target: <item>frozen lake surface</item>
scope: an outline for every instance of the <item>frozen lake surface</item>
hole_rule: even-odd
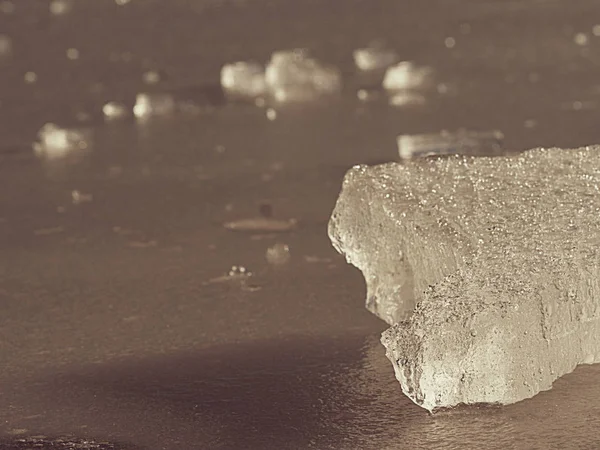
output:
[[[326,227],[346,169],[358,163],[374,164],[398,159],[397,136],[460,129],[501,130],[506,149],[520,150],[540,146],[576,147],[600,142],[600,6],[596,1],[348,0],[335,7],[318,0],[292,1],[133,0],[122,5],[106,0],[54,4],[32,0],[0,1],[0,148],[0,432],[6,442],[38,435],[86,438],[114,443],[115,448],[168,449],[329,449],[600,448],[600,367],[582,366],[533,399],[502,408],[462,408],[430,416],[402,394],[378,336],[388,326],[364,309],[365,288],[360,272],[347,265],[329,244]],[[309,104],[260,107],[225,101],[218,87],[223,64],[253,60],[265,64],[275,50],[309,47],[318,59],[340,69],[343,85],[340,95]],[[352,52],[379,38],[402,58],[433,69],[437,88],[389,103],[385,93],[371,88],[382,81],[357,73]],[[109,101],[132,107],[139,92],[170,92],[181,111],[145,121],[103,119],[102,108]],[[83,131],[82,145],[64,154],[31,150],[39,129],[48,122]],[[265,232],[231,232],[221,224],[270,214]],[[273,252],[288,245],[289,258]]]

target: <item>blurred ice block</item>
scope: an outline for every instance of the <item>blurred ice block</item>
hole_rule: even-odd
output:
[[[502,144],[504,137],[503,133],[497,130],[480,132],[476,131],[460,130],[456,132],[443,131],[439,133],[411,135],[398,135],[397,142],[400,159],[409,159],[417,157],[423,157],[439,155],[461,154],[464,155],[495,155],[500,154],[503,150]]]
[[[12,51],[12,41],[9,36],[2,34],[0,34],[0,57],[6,56],[10,54]]]
[[[142,75],[142,80],[145,84],[150,85],[154,85],[159,83],[164,80],[165,76],[161,71],[154,69],[146,71]]]
[[[306,49],[295,49],[294,50],[278,51],[273,54],[265,72],[266,83],[268,88],[275,99],[280,102],[293,102],[317,99],[322,96],[337,93],[341,88],[341,75],[338,69],[321,63],[310,56]]]
[[[102,110],[104,115],[107,120],[114,120],[126,118],[130,115],[130,110],[122,103],[114,101],[110,101],[104,105]]]
[[[392,91],[415,90],[427,88],[433,85],[434,77],[433,69],[426,66],[419,66],[410,61],[403,61],[387,69],[383,82],[383,87],[388,91]]]
[[[394,50],[386,48],[382,43],[375,42],[368,47],[356,50],[353,52],[353,56],[355,64],[361,71],[370,71],[383,70],[396,63],[399,58],[397,54]]]
[[[56,15],[62,15],[70,12],[73,6],[73,0],[52,0],[49,4],[49,10],[51,14]]]
[[[135,116],[139,119],[143,119],[158,116],[165,116],[173,114],[176,109],[176,103],[172,95],[168,93],[160,93],[157,92],[153,93],[139,93],[136,98],[136,102],[133,111]]]
[[[34,145],[34,149],[37,155],[45,157],[49,159],[55,159],[64,157],[74,151],[85,149],[89,146],[90,140],[89,132],[81,129],[63,128],[51,123],[47,123],[42,127],[38,133],[38,141]]]
[[[254,62],[237,62],[223,66],[221,72],[221,84],[224,91],[228,96],[243,98],[255,98],[264,96],[266,92],[265,71],[262,65]]]
[[[420,106],[426,104],[426,97],[419,93],[411,91],[400,91],[392,94],[389,98],[389,105],[398,107],[402,106]]]

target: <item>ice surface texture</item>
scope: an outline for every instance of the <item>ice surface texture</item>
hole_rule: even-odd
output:
[[[367,308],[393,326],[383,334],[382,341],[404,391],[415,403],[429,410],[465,403],[513,403],[551,388],[553,381],[582,363],[600,362],[600,146],[574,150],[540,149],[505,157],[480,157],[452,156],[447,158],[419,159],[403,164],[392,163],[373,167],[357,166],[348,172],[329,225],[329,235],[336,249],[363,272],[367,286]]]

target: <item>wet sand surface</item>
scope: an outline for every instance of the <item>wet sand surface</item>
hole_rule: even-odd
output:
[[[0,448],[24,448],[7,443],[33,435],[70,436],[110,442],[117,448],[168,449],[330,449],[600,448],[600,367],[584,365],[535,398],[502,408],[460,408],[431,416],[403,396],[378,338],[386,325],[365,310],[363,277],[332,250],[325,229],[346,169],[355,164],[397,160],[395,135],[462,128],[503,130],[509,149],[549,146],[573,147],[600,142],[600,40],[591,29],[600,19],[600,6],[594,1],[348,1],[335,4],[317,1],[136,1],[120,6],[111,1],[78,2],[63,16],[50,15],[47,1],[17,0],[13,13],[0,13],[0,32],[12,37],[13,54],[0,59],[0,367]],[[264,109],[222,102],[216,94],[220,67],[226,62],[251,59],[266,60],[275,49],[310,47],[320,58],[341,68],[346,86],[340,98],[316,104],[278,109],[277,120],[267,120]],[[382,99],[362,104],[354,93],[361,80],[354,74],[351,53],[375,38],[385,38],[404,58],[432,66],[451,91],[419,108],[393,108]],[[201,109],[139,124],[132,121],[102,123],[101,105],[110,99],[132,103],[147,69],[158,69],[168,76],[157,89],[177,90]],[[88,113],[93,136],[90,149],[58,160],[37,159],[30,146],[43,123],[76,124],[80,112]],[[222,222],[255,216],[264,202],[272,205],[275,217],[299,219],[298,228],[284,233],[233,233],[223,228]],[[275,243],[288,244],[292,260],[278,268],[268,264],[264,252]],[[247,281],[221,279],[233,265],[244,266],[255,274]],[[72,203],[73,190],[92,195],[91,201]],[[68,60],[66,50],[77,47],[80,59]],[[23,82],[27,71],[37,73],[36,83]]]

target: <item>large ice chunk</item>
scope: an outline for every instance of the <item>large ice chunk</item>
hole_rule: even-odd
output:
[[[308,51],[304,49],[295,49],[274,52],[266,68],[265,77],[268,88],[274,99],[280,102],[289,102],[313,100],[321,96],[337,93],[341,88],[341,75],[338,69],[322,63],[311,57]]]
[[[367,285],[367,307],[393,326],[381,337],[403,390],[415,403],[429,410],[465,403],[513,403],[551,388],[552,382],[581,364],[600,362],[600,146],[574,150],[538,149],[518,155],[495,157],[450,156],[446,158],[418,159],[402,164],[392,163],[373,167],[357,166],[348,172],[328,228],[333,245],[363,272]]]

